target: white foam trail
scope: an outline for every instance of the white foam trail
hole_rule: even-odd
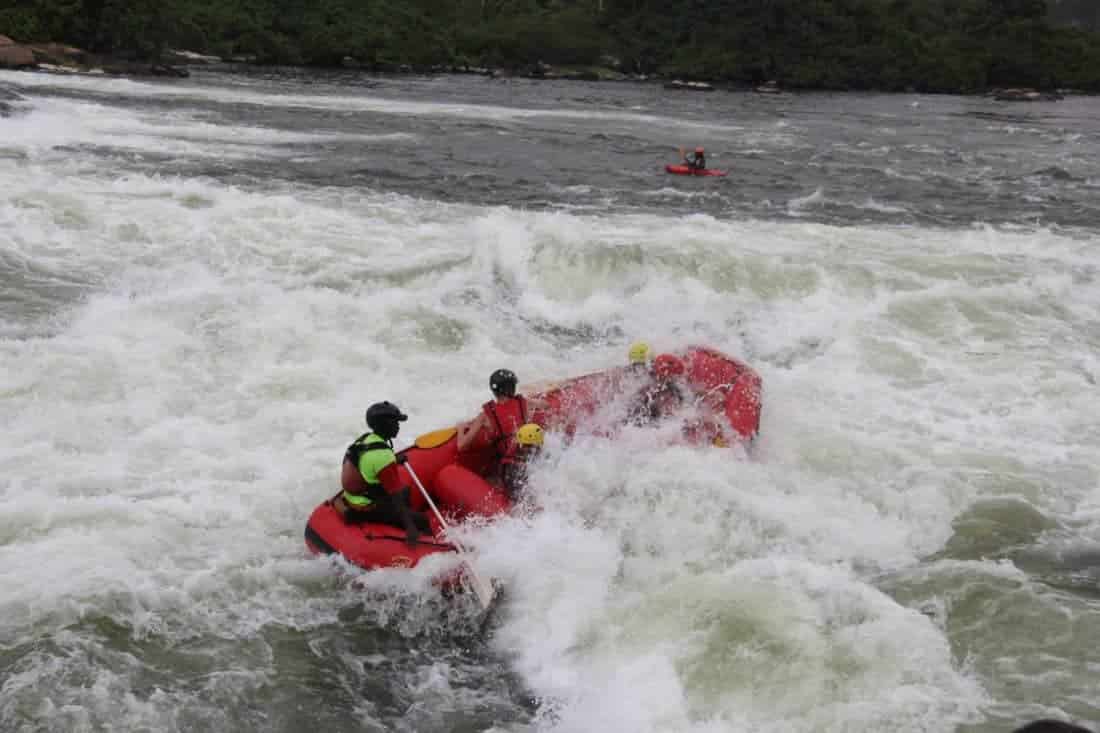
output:
[[[582,120],[598,119],[608,122],[637,123],[681,130],[685,128],[733,131],[741,128],[710,122],[687,121],[664,116],[604,110],[547,108],[536,109],[480,104],[463,104],[428,102],[388,98],[372,95],[271,93],[236,87],[232,88],[182,84],[168,85],[114,78],[43,75],[0,71],[0,80],[28,89],[41,88],[79,89],[106,94],[119,94],[134,97],[209,100],[227,104],[247,104],[270,107],[315,109],[403,116],[417,116],[518,121],[543,119]]]
[[[72,154],[72,146],[98,146],[163,155],[229,158],[257,158],[280,154],[290,155],[300,149],[289,146],[343,140],[366,144],[387,144],[416,139],[412,134],[398,132],[374,135],[357,135],[341,133],[303,133],[257,127],[228,126],[195,118],[179,112],[170,119],[93,103],[54,99],[36,100],[30,112],[5,121],[0,148],[15,150],[30,156]]]
[[[889,204],[878,201],[872,197],[868,197],[862,204],[858,204],[856,208],[860,208],[883,213],[906,213],[910,210],[904,206]]]

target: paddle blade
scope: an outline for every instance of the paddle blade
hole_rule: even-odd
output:
[[[415,439],[414,445],[418,448],[425,449],[434,448],[442,445],[457,435],[457,427],[452,427],[438,430],[421,435]]]
[[[464,562],[467,569],[467,576],[469,583],[475,594],[483,610],[488,610],[491,605],[495,595],[495,591],[491,584],[480,575],[476,571],[471,560],[466,559]]]

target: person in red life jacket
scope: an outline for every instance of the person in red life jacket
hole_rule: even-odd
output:
[[[683,156],[683,164],[694,170],[705,170],[706,166],[705,151],[703,147],[696,147],[694,152]]]
[[[501,475],[502,484],[505,492],[512,501],[517,501],[522,495],[528,483],[530,463],[540,454],[544,443],[544,434],[541,426],[535,423],[527,423],[520,427],[516,433],[515,440],[517,447],[514,459],[502,466]]]
[[[392,441],[399,433],[400,423],[408,419],[396,405],[386,401],[371,405],[366,412],[366,421],[369,431],[358,438],[347,448],[343,460],[341,477],[342,493],[333,500],[333,506],[346,522],[353,524],[380,523],[406,529],[407,542],[413,546],[421,533],[432,533],[427,515],[411,510],[409,487],[402,485],[398,470],[399,463],[404,463],[404,456],[399,457],[394,453]]]
[[[633,399],[628,408],[628,420],[638,426],[650,425],[670,415],[683,406],[685,400],[683,392],[676,382],[685,372],[685,367],[681,359],[671,354],[661,354],[654,358],[650,370],[652,383],[641,390]]]
[[[518,381],[516,375],[508,369],[497,369],[490,377],[490,388],[495,400],[484,403],[481,414],[459,427],[457,445],[459,452],[474,450],[485,444],[493,446],[494,463],[501,468],[514,461],[518,446],[515,439],[518,429],[530,421],[530,416],[534,411],[547,407],[542,400],[528,398],[516,392]]]

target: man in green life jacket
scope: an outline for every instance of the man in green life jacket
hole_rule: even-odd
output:
[[[410,488],[402,484],[397,465],[404,462],[404,456],[398,457],[393,450],[392,440],[397,436],[402,422],[408,419],[395,405],[387,401],[371,405],[366,412],[366,422],[370,431],[359,437],[346,449],[341,472],[342,493],[333,501],[333,506],[346,522],[354,524],[369,523],[386,524],[406,529],[408,543],[413,546],[421,533],[432,533],[426,514],[412,511],[409,500]]]

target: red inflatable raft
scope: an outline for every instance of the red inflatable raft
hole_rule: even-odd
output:
[[[750,441],[759,431],[761,404],[761,381],[757,373],[745,364],[710,348],[694,347],[678,353],[685,367],[683,378],[695,406],[712,417],[704,423],[685,424],[684,435],[690,442],[723,446]],[[473,516],[492,517],[507,512],[512,506],[504,492],[484,478],[492,472],[492,446],[487,444],[461,455],[457,452],[457,429],[446,428],[418,437],[413,445],[401,451],[448,522],[460,522]],[[314,510],[305,529],[306,546],[316,554],[340,554],[351,563],[366,569],[385,567],[412,567],[429,555],[457,550],[444,539],[434,516],[429,515],[434,530],[432,537],[423,536],[413,548],[408,545],[402,529],[381,524],[347,525],[328,500]],[[531,416],[549,430],[573,434],[582,422],[611,400],[617,399],[646,379],[645,372],[635,372],[632,367],[619,367],[524,390],[527,395],[541,397],[549,406]],[[413,507],[422,512],[428,509],[405,465],[398,468],[410,488]]]
[[[664,166],[667,173],[678,175],[709,176],[716,177],[723,177],[727,175],[727,171],[715,169],[696,169],[686,165],[674,165],[671,164]]]

